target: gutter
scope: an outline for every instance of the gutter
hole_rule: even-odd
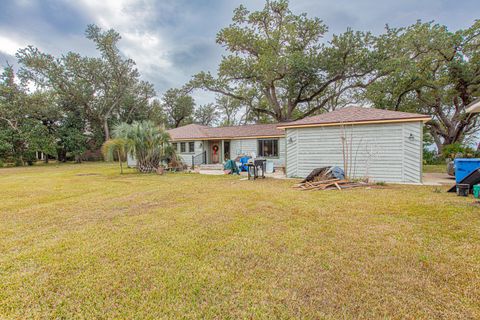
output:
[[[190,141],[219,140],[236,140],[253,139],[274,138],[281,138],[285,137],[284,133],[283,135],[277,135],[257,136],[253,136],[227,137],[229,136],[223,137],[214,137],[194,138],[187,138],[175,139],[173,138],[170,140],[174,142],[179,141]]]
[[[304,127],[319,127],[330,126],[353,125],[373,124],[390,123],[394,123],[415,122],[422,121],[424,123],[432,119],[429,116],[427,117],[423,117],[404,119],[396,119],[374,120],[359,121],[345,122],[339,122],[321,123],[301,124],[297,124],[277,126],[278,129],[303,128]]]

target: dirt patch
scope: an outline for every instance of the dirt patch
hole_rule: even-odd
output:
[[[480,200],[477,200],[471,203],[470,202],[470,206],[479,207],[480,207]]]

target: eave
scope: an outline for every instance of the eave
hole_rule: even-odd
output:
[[[236,137],[238,136],[214,137],[193,138],[188,138],[174,139],[170,140],[173,142],[194,141],[200,141],[221,140],[235,140],[254,139],[275,138],[282,138],[286,136],[284,135],[267,135],[265,136],[244,136]]]
[[[354,125],[377,124],[387,123],[391,123],[414,122],[420,122],[418,121],[425,122],[431,120],[431,117],[418,117],[420,118],[398,119],[372,120],[363,121],[345,122],[337,122],[310,124],[285,125],[276,127],[280,129],[302,128],[307,127],[322,127],[331,126]]]

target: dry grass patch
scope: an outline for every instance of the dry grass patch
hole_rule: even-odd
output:
[[[447,172],[447,167],[446,162],[445,164],[433,165],[424,165],[423,168],[423,172],[426,173],[442,173],[446,174]]]
[[[0,170],[0,318],[363,318],[480,318],[480,208],[472,205],[473,200],[435,192],[433,187],[409,186],[390,186],[380,189],[359,189],[344,191],[299,192],[291,189],[291,181],[270,180],[240,181],[238,177],[171,174],[164,176],[135,174],[131,171],[120,177],[115,165],[81,164]]]

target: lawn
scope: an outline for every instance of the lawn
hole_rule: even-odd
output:
[[[437,165],[424,165],[423,168],[423,172],[426,173],[447,173],[447,165],[445,164],[441,164]]]
[[[187,174],[141,175],[130,172],[121,176],[116,166],[108,164],[69,165],[0,169],[0,319],[37,318],[143,318],[147,319],[170,318],[327,318],[413,318],[480,318],[480,208],[472,198],[461,198],[436,187],[389,185],[381,188],[304,192],[291,189],[292,180],[241,181],[238,177]]]

